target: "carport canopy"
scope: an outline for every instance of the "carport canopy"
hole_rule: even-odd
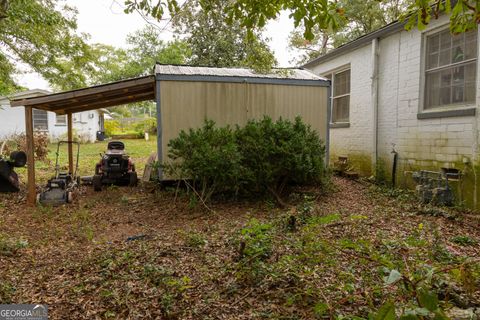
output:
[[[27,187],[27,205],[34,205],[36,200],[35,175],[33,121],[33,108],[53,112],[60,115],[67,115],[67,126],[68,140],[72,141],[73,137],[72,132],[73,123],[71,114],[79,112],[99,109],[149,100],[155,99],[155,76],[146,76],[142,77],[99,85],[75,90],[29,98],[14,100],[11,101],[11,107],[25,107],[25,121],[26,127],[28,180]],[[73,174],[73,151],[72,144],[68,144],[69,172]]]

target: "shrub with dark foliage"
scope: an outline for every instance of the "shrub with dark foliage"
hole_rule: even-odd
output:
[[[173,177],[177,179],[191,178],[195,186],[199,191],[200,196],[206,201],[214,194],[223,193],[238,192],[241,185],[241,180],[245,173],[242,163],[242,158],[237,146],[235,136],[235,132],[229,127],[218,128],[213,121],[206,121],[203,127],[198,129],[191,129],[187,132],[181,131],[178,137],[169,141],[169,158],[174,161],[165,166],[165,172]]]
[[[275,121],[268,117],[258,120],[252,120],[242,127],[237,126],[235,130],[229,127],[218,128],[213,121],[206,121],[204,126],[199,129],[191,129],[187,132],[182,131],[177,139],[172,139],[169,144],[169,158],[173,161],[166,165],[166,173],[178,179],[187,178],[192,179],[194,184],[203,200],[208,200],[213,194],[239,194],[255,196],[271,193],[280,204],[284,204],[282,200],[288,185],[295,184],[313,184],[320,183],[325,175],[324,161],[325,149],[317,133],[307,125],[298,117],[293,121],[280,119]]]
[[[320,182],[325,173],[324,163],[325,149],[317,133],[302,121],[300,117],[296,118],[294,122],[280,118],[274,123],[270,117],[265,117],[261,120],[251,120],[243,128],[237,127],[236,134],[238,147],[243,159],[243,164],[248,170],[248,184],[249,190],[258,193],[270,192],[280,201],[287,185],[292,184],[311,184]]]

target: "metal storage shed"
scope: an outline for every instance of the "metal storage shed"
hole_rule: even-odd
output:
[[[35,169],[33,156],[34,144],[33,138],[32,109],[36,108],[67,115],[68,131],[68,139],[72,139],[72,114],[76,112],[98,109],[140,101],[155,100],[157,108],[158,144],[158,161],[166,160],[168,142],[182,130],[202,126],[205,119],[213,119],[218,125],[235,124],[243,125],[249,119],[262,117],[266,114],[274,119],[281,117],[291,119],[300,116],[318,132],[327,149],[327,162],[329,137],[328,133],[330,90],[330,82],[308,71],[300,69],[292,69],[276,70],[269,74],[257,74],[248,69],[234,68],[214,68],[166,65],[156,64],[155,75],[126,80],[49,95],[11,101],[11,106],[25,106],[28,165],[28,193],[27,202],[32,206],[35,202]],[[73,152],[69,146],[69,166],[73,170]],[[159,171],[160,179],[164,178]]]
[[[328,135],[330,82],[306,70],[298,69],[288,69],[276,70],[268,74],[259,74],[247,69],[235,68],[217,68],[162,65],[158,63],[155,68],[158,136],[158,159],[162,161],[167,160],[168,142],[177,136],[182,129],[201,127],[206,119],[214,120],[219,125],[226,125],[245,124],[249,119],[262,118],[265,114],[276,120],[280,117],[293,120],[297,116],[301,116],[304,121],[312,126],[326,145],[328,154]]]

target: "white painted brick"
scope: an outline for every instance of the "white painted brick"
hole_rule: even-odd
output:
[[[448,131],[451,132],[460,132],[464,131],[465,127],[465,125],[463,124],[451,124],[453,125],[448,125]]]
[[[476,127],[480,128],[480,117],[457,117],[417,120],[417,115],[420,109],[421,76],[422,52],[422,33],[415,29],[410,32],[404,31],[392,34],[379,40],[379,57],[378,108],[378,152],[382,155],[390,156],[391,147],[394,143],[401,159],[409,159],[414,163],[425,165],[430,162],[432,166],[438,167],[452,162],[461,161],[462,157],[473,155],[479,157],[480,152],[472,149],[476,143],[480,144]],[[366,45],[352,51],[335,57],[311,69],[319,75],[345,65],[351,64],[351,97],[350,114],[351,126],[347,129],[331,129],[331,149],[347,153],[353,150],[368,155],[372,152],[373,132],[373,111],[371,97],[371,45]],[[434,28],[448,24],[448,17],[442,17],[431,22],[429,28]],[[477,102],[480,106],[480,89]]]

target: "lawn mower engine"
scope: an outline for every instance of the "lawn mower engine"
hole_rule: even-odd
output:
[[[135,165],[129,156],[125,151],[125,146],[123,142],[119,141],[112,141],[108,143],[107,150],[95,167],[95,174],[92,181],[95,191],[101,191],[103,185],[121,185],[136,186],[138,182],[138,178],[135,169]]]
[[[64,173],[60,173],[59,175],[49,180],[46,186],[46,190],[38,195],[38,202],[42,204],[47,205],[46,204],[54,206],[61,205],[67,203],[71,203],[73,200],[73,193],[71,190],[73,186],[76,182],[74,182],[71,175]]]
[[[10,154],[10,159],[4,159],[0,157],[0,192],[19,192],[19,181],[18,176],[13,169],[16,167],[24,167],[26,163],[27,159],[25,152],[21,151],[15,151]]]

